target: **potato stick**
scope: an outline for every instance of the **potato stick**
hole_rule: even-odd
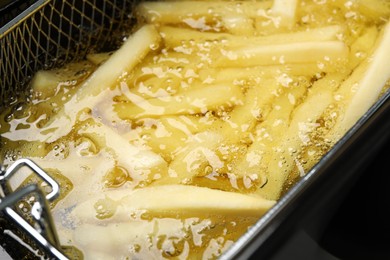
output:
[[[230,33],[236,35],[253,35],[254,33],[253,19],[247,17],[243,15],[239,15],[235,14],[237,15],[226,16],[222,17],[222,23],[226,30]]]
[[[280,33],[264,36],[238,36],[226,33],[202,32],[190,29],[180,28],[168,26],[163,26],[158,29],[164,41],[165,45],[170,47],[179,46],[186,42],[202,43],[209,42],[216,42],[224,46],[235,47],[253,45],[280,44],[299,42],[328,41],[337,40],[338,35],[343,32],[344,29],[339,25],[329,25],[331,26],[317,27],[301,31],[286,33]]]
[[[86,61],[82,61],[80,62],[74,62],[67,64],[64,68],[60,68],[48,70],[41,70],[35,73],[30,86],[34,93],[34,96],[41,100],[46,99],[50,97],[52,98],[60,93],[65,87],[69,91],[74,92],[73,88],[80,84],[92,73],[95,68],[92,64]],[[83,73],[74,73],[74,71],[83,71]]]
[[[221,120],[217,117],[212,115],[206,117],[194,115],[180,115],[176,116],[162,116],[157,119],[151,118],[143,118],[136,121],[135,122],[136,125],[141,125],[145,130],[150,128],[154,130],[155,124],[161,123],[170,127],[180,129],[184,134],[190,135],[198,132],[202,132],[211,127],[215,124]]]
[[[290,28],[294,26],[295,22],[297,5],[298,4],[298,0],[274,0],[273,7],[272,5],[271,12],[272,14],[280,19],[278,24],[277,27],[281,26]]]
[[[368,28],[360,37],[351,44],[350,51],[350,68],[353,69],[365,59],[371,53],[372,49],[375,45],[379,32],[376,26],[371,26],[373,27]]]
[[[260,188],[257,193],[268,199],[277,199],[281,196],[282,189],[288,175],[295,166],[296,168],[296,161],[291,152],[299,150],[302,145],[307,145],[310,141],[308,136],[310,132],[314,131],[317,126],[315,122],[332,102],[332,95],[328,92],[324,91],[324,93],[320,93],[312,96],[295,111],[293,116],[294,116],[289,127],[283,136],[283,138],[272,155],[267,168],[267,184]]]
[[[77,114],[85,107],[92,108],[100,99],[95,96],[110,88],[114,87],[120,78],[124,76],[132,70],[148,53],[153,48],[159,44],[160,37],[154,26],[149,25],[145,25],[132,35],[127,40],[121,47],[84,82],[73,96],[47,125],[43,131],[50,129],[56,129],[55,134],[51,134],[47,141],[50,142],[69,133],[76,119]],[[64,124],[63,119],[70,121]]]
[[[216,67],[241,67],[267,65],[273,65],[289,63],[300,63],[323,62],[326,60],[336,61],[337,60],[346,58],[348,55],[348,47],[343,42],[335,41],[327,41],[323,42],[308,42],[284,44],[257,46],[249,47],[233,50],[227,50],[225,51],[221,50],[222,55],[217,57],[217,60],[212,64]]]
[[[358,3],[358,8],[361,13],[373,19],[378,19],[376,18],[381,17],[384,19],[388,19],[389,17],[390,6],[388,1],[384,0],[359,0]]]
[[[256,132],[255,140],[249,148],[245,156],[235,164],[232,172],[239,178],[255,174],[260,177],[264,172],[262,165],[267,164],[267,158],[272,151],[273,148],[280,140],[274,137],[283,136],[283,132],[287,129],[290,123],[291,116],[293,109],[297,106],[300,99],[307,93],[307,86],[298,86],[291,90],[286,90],[280,97],[275,99],[272,103],[272,109],[271,111],[264,121],[257,126],[258,130]]]
[[[387,0],[362,0],[352,1],[348,6],[344,0],[336,0],[331,3],[336,6],[345,12],[353,10],[355,12],[365,16],[371,20],[376,20],[381,19],[384,21],[388,19],[389,17],[390,6]]]
[[[71,212],[71,216],[89,223],[95,223],[100,221],[95,217],[97,214],[95,205],[101,200],[105,200],[110,203],[109,207],[114,209],[114,213],[112,217],[106,220],[112,222],[125,222],[130,220],[130,213],[135,211],[144,210],[154,213],[170,213],[175,212],[189,214],[220,214],[228,216],[233,216],[260,217],[275,204],[275,201],[265,199],[259,196],[244,195],[239,193],[222,191],[203,187],[199,187],[188,185],[162,185],[132,190],[124,189],[112,192],[108,191],[91,199],[81,203]]]
[[[296,76],[308,77],[312,77],[322,72],[330,72],[332,69],[327,66],[320,67],[315,63],[311,63],[307,64],[290,64],[282,65],[260,66],[248,67],[226,68],[215,68],[203,69],[199,70],[199,81],[205,84],[216,84],[219,82],[232,82],[241,80],[258,82],[264,79],[275,78],[281,78],[288,75],[292,78]]]
[[[211,118],[205,120],[201,117],[198,118],[194,116],[183,116],[175,116],[165,117],[158,119],[157,128],[153,126],[148,129],[144,127],[140,127],[140,131],[137,135],[142,137],[147,136],[146,138],[142,138],[146,143],[155,152],[162,155],[165,160],[169,162],[173,159],[180,149],[188,145],[187,143],[189,138],[193,135],[207,130],[211,128],[216,128],[220,123],[219,119]],[[146,119],[146,121],[150,121],[152,119]]]
[[[223,122],[216,122],[216,124],[209,128],[211,132],[217,129],[219,137],[214,140],[213,142],[209,141],[206,148],[195,152],[196,146],[184,149],[178,157],[174,158],[170,165],[170,169],[176,172],[188,171],[188,173],[177,179],[180,183],[184,179],[191,179],[202,171],[205,166],[209,165],[210,160],[202,153],[206,152],[217,156],[215,152],[216,150],[222,142],[226,144],[238,144],[242,138],[242,132],[251,132],[256,123],[266,117],[269,112],[271,104],[276,97],[278,88],[282,87],[276,79],[268,79],[260,82],[258,86],[254,86],[248,90],[245,96],[245,101],[243,105],[237,106],[229,114],[229,119]],[[192,158],[197,157],[197,163],[202,166],[188,168],[188,162],[182,158]],[[214,160],[219,160],[216,156]],[[222,164],[218,166],[221,168]]]
[[[277,89],[281,86],[273,79],[261,82],[261,87],[255,86],[248,90],[245,103],[241,106],[237,106],[229,115],[229,120],[222,122],[216,122],[213,126],[209,128],[210,132],[206,132],[200,133],[188,142],[187,146],[183,148],[173,160],[169,167],[170,171],[178,175],[176,178],[171,178],[167,180],[160,180],[156,182],[159,184],[165,181],[170,182],[180,183],[186,180],[190,181],[195,176],[199,174],[203,174],[204,168],[210,165],[214,170],[220,168],[224,167],[224,163],[218,158],[217,149],[222,143],[227,144],[233,144],[238,146],[242,137],[241,132],[250,132],[255,125],[257,121],[266,116],[269,111],[269,106],[276,94]],[[199,143],[202,145],[199,150]]]
[[[136,180],[147,177],[148,176],[139,176],[143,175],[145,170],[149,171],[154,168],[158,168],[162,169],[167,167],[166,162],[157,154],[145,149],[142,149],[133,145],[123,137],[110,128],[100,123],[87,121],[88,127],[83,128],[78,131],[79,134],[88,137],[99,145],[99,147],[105,147],[112,150],[118,161],[121,164],[130,171],[131,177]]]
[[[128,85],[132,87],[145,81],[155,76],[161,78],[168,76],[174,76],[179,77],[186,78],[187,71],[192,70],[197,70],[197,66],[200,66],[201,62],[201,58],[196,55],[192,55],[176,52],[173,50],[159,55],[150,55],[146,57],[146,59],[143,63],[138,66],[136,66],[129,76],[125,80],[128,84]],[[154,57],[150,60],[150,56]]]
[[[185,146],[175,153],[173,162],[172,160],[169,166],[168,173],[170,178],[163,178],[155,181],[155,185],[170,184],[181,184],[190,182],[194,175],[204,172],[206,166],[210,166],[214,168],[220,168],[224,165],[213,150],[220,144],[222,140],[220,134],[213,131],[204,131],[191,136],[187,140]]]
[[[344,74],[330,74],[315,82],[313,86],[309,90],[307,100],[294,110],[293,100],[299,100],[299,97],[304,94],[302,86],[290,92],[295,97],[293,98],[288,94],[277,100],[275,108],[280,107],[280,110],[274,109],[263,123],[258,125],[255,140],[249,148],[247,152],[247,156],[242,158],[238,163],[234,172],[238,177],[248,174],[258,173],[260,179],[266,179],[266,184],[258,191],[263,197],[275,199],[279,197],[280,193],[288,174],[296,163],[295,158],[291,155],[294,150],[296,155],[303,142],[308,140],[308,133],[316,127],[315,121],[332,102],[332,93],[338,87],[345,76]],[[283,136],[281,140],[273,137]]]
[[[84,84],[80,88],[76,95],[77,100],[81,100],[86,97],[96,95],[105,89],[112,87],[119,79],[128,73],[148,54],[151,49],[159,45],[160,37],[154,27],[150,25],[145,25],[128,38],[126,42],[116,51],[112,54],[108,60],[98,68]]]
[[[65,80],[56,73],[52,71],[49,71],[41,70],[36,73],[35,74],[31,83],[31,87],[34,92],[37,93],[43,93],[39,95],[41,99],[44,99],[55,95],[58,90],[58,85],[61,81]]]
[[[94,220],[95,224],[88,223],[84,223],[78,226],[75,230],[72,238],[76,246],[81,246],[88,249],[83,253],[85,253],[84,257],[87,259],[113,260],[118,259],[118,252],[124,256],[128,256],[130,245],[143,243],[144,237],[155,232],[156,222],[138,221],[133,220],[124,222],[115,223],[109,223],[102,226]],[[181,225],[169,225],[172,235],[180,231]],[[128,245],[123,247],[118,247],[118,245]],[[113,251],[115,251],[115,256],[111,256]],[[144,253],[145,249],[140,253]],[[144,258],[147,254],[143,254]]]
[[[347,131],[369,108],[375,101],[386,82],[390,77],[390,71],[387,66],[388,62],[388,57],[390,57],[390,23],[388,22],[384,28],[381,35],[377,41],[374,53],[362,64],[359,66],[366,66],[364,73],[360,74],[360,70],[355,70],[351,76],[351,78],[358,77],[358,80],[353,83],[358,85],[353,87],[356,91],[347,107],[345,114],[339,126],[341,131]]]
[[[185,146],[185,142],[187,141],[188,137],[210,126],[199,122],[193,122],[186,116],[172,116],[170,117],[164,117],[157,119],[142,119],[136,122],[136,124],[143,124],[143,126],[139,127],[138,138],[141,138],[146,141],[146,144],[152,148],[156,153],[163,154],[165,159],[167,158],[171,159],[174,153],[182,147]],[[198,124],[194,127],[193,123]],[[189,120],[185,120],[185,118]]]
[[[245,101],[244,105],[238,106],[229,114],[229,118],[221,128],[221,133],[225,141],[229,140],[231,142],[238,142],[242,132],[251,132],[256,123],[266,118],[271,108],[271,104],[277,95],[277,90],[282,86],[274,79],[268,79],[270,80],[265,80],[259,83],[259,86],[254,86],[248,90],[245,96]]]
[[[176,95],[163,98],[146,99],[128,92],[127,96],[132,103],[119,103],[115,104],[115,109],[117,112],[119,117],[123,119],[134,119],[146,117],[152,117],[164,115],[196,114],[214,110],[222,106],[230,107],[241,103],[243,96],[242,92],[238,86],[222,85],[217,85],[213,86],[209,86],[186,91],[184,95]]]
[[[177,46],[181,46],[184,42],[188,42],[192,41],[195,43],[203,43],[209,41],[209,42],[214,41],[220,41],[218,42],[227,41],[231,41],[233,42],[238,39],[242,39],[243,38],[227,33],[205,32],[191,29],[174,27],[170,26],[162,26],[158,29],[164,41],[165,45],[171,48]]]
[[[86,59],[92,63],[98,66],[102,64],[103,63],[108,60],[113,53],[114,52],[103,52],[101,53],[91,53],[86,56]]]
[[[159,55],[155,56],[155,63],[158,65],[163,66],[161,65],[170,66],[189,66],[193,64],[197,64],[197,63],[200,59],[197,55],[192,55],[177,51],[173,51],[165,52],[161,55]]]
[[[171,74],[161,78],[156,77],[152,77],[146,80],[135,83],[137,84],[129,90],[136,95],[142,96],[147,99],[150,98],[154,98],[170,96],[179,92],[181,87],[181,83],[185,80],[181,78]]]
[[[184,134],[176,129],[171,130],[168,134],[161,136],[157,135],[155,131],[160,131],[161,129],[156,130],[149,129],[143,130],[139,133],[140,138],[141,136],[145,142],[145,145],[151,148],[153,152],[160,155],[168,162],[172,160],[175,153],[181,147],[185,146],[188,136]],[[160,176],[163,177],[165,176]]]
[[[202,18],[208,21],[210,21],[217,17],[232,15],[239,13],[249,17],[256,17],[259,9],[263,10],[268,8],[272,5],[271,1],[258,1],[254,2],[250,1],[236,1],[232,2],[226,1],[201,2],[197,1],[184,1],[166,2],[157,1],[153,2],[143,2],[139,4],[137,8],[138,14],[144,18],[149,23],[158,23],[165,24],[163,23],[173,24],[182,23],[186,18],[191,19],[197,19]]]

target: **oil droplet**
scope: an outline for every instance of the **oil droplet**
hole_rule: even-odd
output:
[[[104,183],[105,187],[110,188],[116,188],[121,186],[128,181],[132,181],[131,177],[129,175],[128,171],[124,168],[120,166],[116,166],[104,176]]]
[[[106,199],[101,199],[97,201],[94,205],[94,207],[96,211],[96,217],[99,219],[106,219],[111,217],[115,214],[117,206],[116,202],[113,200],[109,198],[104,198]]]

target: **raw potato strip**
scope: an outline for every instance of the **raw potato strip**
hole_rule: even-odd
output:
[[[386,0],[360,0],[358,1],[359,7],[359,11],[375,20],[376,19],[381,16],[386,19],[390,18],[389,17],[390,5],[388,1]]]
[[[106,89],[114,86],[119,79],[127,74],[150,52],[151,48],[155,48],[159,45],[160,37],[153,25],[145,25],[128,38],[126,42],[116,51],[112,54],[108,60],[98,68],[80,88],[76,94],[76,100],[79,101],[89,96],[94,96]]]
[[[210,166],[216,169],[222,167],[223,163],[214,151],[216,147],[221,144],[222,140],[223,140],[220,134],[212,131],[205,131],[194,135],[189,138],[186,143],[186,146],[182,148],[175,154],[175,158],[170,164],[168,170],[169,178],[163,178],[153,183],[157,185],[168,184],[182,184],[191,181],[194,176],[198,174],[203,174],[206,166]]]
[[[223,16],[222,19],[222,23],[227,31],[235,35],[253,35],[254,31],[254,28],[253,19],[250,18],[244,15],[241,15],[237,14],[235,15],[227,16]]]
[[[102,53],[92,53],[87,55],[86,59],[92,63],[98,66],[99,65],[100,65],[109,59],[110,57],[114,52],[104,52]]]
[[[266,198],[276,200],[280,198],[283,186],[287,179],[289,173],[296,163],[295,160],[290,151],[297,150],[304,144],[306,135],[315,129],[316,126],[313,122],[317,120],[332,101],[332,95],[326,92],[315,96],[314,96],[307,100],[296,113],[292,123],[285,133],[283,139],[277,148],[280,152],[274,153],[268,164],[267,175],[267,184],[257,191],[257,193]],[[309,129],[313,126],[314,129]],[[307,133],[306,128],[309,128]]]
[[[149,147],[151,147],[156,153],[163,154],[169,159],[179,150],[183,147],[187,145],[187,141],[189,137],[205,130],[218,122],[216,119],[204,120],[195,116],[172,116],[168,117],[164,117],[156,119],[151,119],[139,120],[141,121],[145,121],[142,127],[140,127],[136,138],[141,138],[147,136],[145,141]],[[137,121],[136,124],[141,123]]]
[[[197,20],[202,22],[211,21],[216,17],[222,17],[230,15],[234,16],[238,13],[251,18],[256,17],[258,10],[263,10],[269,8],[271,5],[271,1],[258,1],[254,2],[250,1],[236,1],[232,2],[226,1],[215,1],[211,2],[193,1],[179,1],[161,2],[155,1],[157,2],[143,2],[138,5],[137,10],[139,15],[146,19],[148,23],[174,24],[183,23],[187,19],[191,19],[195,24]]]
[[[158,29],[164,41],[165,45],[171,47],[180,46],[184,43],[192,41],[197,44],[202,43],[216,41],[224,46],[233,47],[256,45],[275,44],[282,44],[298,42],[305,42],[326,41],[337,40],[338,35],[343,32],[344,29],[339,25],[331,25],[329,26],[312,28],[307,30],[288,33],[281,33],[264,36],[237,36],[226,33],[202,32],[190,29],[167,26],[163,26]]]
[[[367,66],[365,71],[361,74],[360,68],[355,70],[351,77],[355,79],[358,78],[356,87],[354,87],[357,91],[352,98],[351,102],[347,107],[345,114],[339,126],[341,131],[347,131],[369,108],[375,101],[386,82],[390,77],[390,71],[388,65],[390,54],[390,22],[388,22],[384,28],[381,36],[377,44],[373,55],[359,66]]]
[[[71,212],[71,216],[77,220],[81,220],[85,223],[95,223],[100,221],[95,217],[97,213],[95,207],[99,200],[105,200],[108,204],[108,208],[113,208],[114,213],[112,217],[107,219],[107,221],[114,222],[122,222],[129,221],[131,212],[143,210],[153,213],[172,213],[174,212],[186,214],[216,214],[232,216],[247,216],[260,217],[275,204],[275,200],[268,200],[256,195],[252,196],[238,193],[221,191],[203,187],[199,187],[187,185],[164,185],[132,190],[119,190],[111,192],[108,191],[96,198],[81,203]]]
[[[157,221],[145,222],[147,221],[129,221],[122,223],[110,223],[103,226],[91,224],[82,224],[76,228],[72,238],[75,242],[76,246],[81,246],[88,249],[85,255],[86,259],[101,260],[106,260],[129,259],[127,256],[131,255],[133,259],[137,259],[129,246],[136,244],[144,245],[146,243],[144,238],[157,232],[156,231]],[[168,222],[169,232],[168,230],[169,237],[175,236],[175,234],[183,234],[182,230],[183,226],[176,223]],[[155,259],[154,255],[147,250],[150,249],[146,246],[141,246],[141,252],[139,252],[143,259]],[[124,247],[118,247],[118,245],[128,245]],[[158,228],[162,228],[159,225]]]
[[[308,145],[310,142],[309,136],[311,132],[315,130],[318,126],[316,122],[333,102],[333,91],[337,88],[345,75],[339,75],[329,74],[329,76],[317,81],[312,87],[309,94],[303,103],[293,111],[290,124],[284,133],[282,138],[277,145],[274,151],[270,156],[267,172],[267,184],[256,192],[265,198],[275,200],[279,199],[284,184],[291,170],[295,167],[300,167],[297,163],[297,159],[293,157],[292,151],[298,153],[302,146]]]
[[[273,5],[271,9],[272,15],[277,16],[280,20],[278,25],[283,27],[287,27],[290,28],[294,26],[296,18],[296,10],[298,2],[298,0],[274,0],[274,1]]]
[[[204,175],[205,166],[210,166],[214,169],[218,169],[223,167],[224,163],[219,157],[216,151],[223,144],[240,146],[239,142],[242,138],[242,132],[250,132],[255,127],[256,123],[267,115],[270,109],[270,105],[276,96],[277,90],[281,87],[275,79],[269,79],[260,82],[260,86],[254,86],[247,91],[244,104],[236,107],[229,115],[229,119],[223,122],[218,122],[208,129],[209,131],[202,132],[193,136],[187,143],[186,147],[179,151],[174,159],[169,166],[170,178],[156,181],[156,184],[175,183],[185,183],[191,181],[194,176]]]
[[[49,122],[43,131],[57,128],[56,133],[50,136],[47,141],[50,142],[69,133],[75,121],[77,114],[85,107],[93,108],[99,100],[97,95],[115,86],[118,81],[127,74],[155,47],[159,45],[160,36],[153,25],[145,25],[128,38],[126,42],[105,62],[83,83],[72,98],[65,104],[63,109],[59,111],[57,115],[53,117],[53,121]],[[59,118],[67,118],[70,122],[65,123]]]
[[[96,122],[92,118],[82,123],[80,130],[77,133],[83,137],[85,137],[92,141],[95,146],[109,151],[115,159],[117,166],[124,167],[128,172],[133,181],[134,185],[144,181],[149,181],[153,179],[155,174],[161,175],[162,174],[166,174],[167,170],[167,163],[157,154],[149,150],[143,149],[130,144],[130,142],[110,128],[103,124]],[[101,179],[100,182],[105,181]]]
[[[239,86],[221,85],[217,85],[215,86],[209,86],[198,88],[185,92],[185,95],[175,95],[162,98],[146,99],[131,93],[127,93],[127,96],[132,103],[116,103],[115,108],[119,117],[123,119],[136,119],[146,117],[154,117],[164,115],[196,114],[200,113],[204,113],[211,110],[215,110],[221,106],[225,106],[230,107],[241,103],[244,98]]]
[[[388,0],[356,0],[349,3],[344,0],[337,0],[331,2],[345,12],[352,11],[360,14],[371,20],[377,20],[375,21],[381,20],[385,21],[389,18],[390,10],[390,5]]]
[[[269,161],[268,157],[273,153],[272,150],[280,141],[277,137],[282,136],[290,124],[291,114],[294,109],[297,105],[297,102],[306,94],[307,86],[299,86],[292,89],[288,89],[278,98],[272,103],[272,110],[266,118],[264,122],[260,123],[257,127],[255,140],[249,148],[245,156],[239,161],[235,165],[232,172],[238,178],[255,174],[261,179],[265,181],[262,175],[264,174],[262,166],[263,165],[265,166]]]
[[[269,112],[272,103],[276,97],[278,90],[281,86],[277,80],[273,79],[268,79],[260,82],[258,86],[251,87],[246,93],[245,98],[245,102],[243,105],[235,107],[235,109],[229,113],[229,118],[221,128],[220,134],[221,133],[225,142],[229,141],[234,143],[239,141],[243,133],[252,131],[258,121],[264,120]]]
[[[326,41],[322,42],[307,42],[283,44],[256,46],[252,46],[231,50],[221,50],[222,55],[212,64],[216,67],[240,67],[266,65],[271,65],[295,63],[313,63],[328,60],[335,61],[335,60],[347,58],[348,54],[348,47],[343,42],[337,41]]]
[[[331,70],[330,66],[324,66],[319,68],[318,64],[314,63],[309,63],[307,64],[289,64],[283,65],[261,66],[248,67],[226,68],[214,68],[202,69],[198,71],[199,76],[199,80],[205,84],[217,84],[223,82],[232,82],[242,80],[246,81],[251,80],[257,81],[266,78],[275,78],[282,77],[285,75],[289,77],[299,76],[308,77],[312,77],[321,72],[328,72]]]
[[[105,147],[113,150],[119,162],[126,164],[126,167],[132,171],[147,170],[156,167],[166,167],[166,162],[158,155],[148,150],[143,150],[138,147],[134,146],[128,142],[125,138],[121,136],[113,130],[103,124],[91,121],[93,123],[87,122],[87,127],[78,131],[78,133],[88,137],[93,140],[101,147]]]

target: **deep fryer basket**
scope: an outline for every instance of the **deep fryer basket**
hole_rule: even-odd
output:
[[[27,84],[35,72],[43,68],[52,68],[83,57],[90,51],[113,50],[118,46],[122,32],[130,30],[131,22],[131,11],[137,1],[127,0],[109,0],[105,1],[91,0],[38,0],[9,22],[0,28],[0,106],[2,110],[22,95],[28,94]],[[342,200],[341,194],[345,194],[353,181],[358,177],[356,173],[375,152],[379,150],[381,143],[390,137],[390,92],[382,97],[330,152],[269,211],[258,223],[223,255],[222,259],[246,259],[258,249],[263,250],[260,255],[267,258],[275,248],[279,246],[282,239],[287,238],[287,233],[297,228],[295,224],[301,225],[307,218],[300,218],[305,215],[312,217],[316,214],[321,214],[329,208],[335,209]],[[330,203],[337,196],[339,201]],[[343,173],[343,178],[339,178],[337,174]],[[111,37],[114,31],[118,37]],[[316,213],[312,213],[312,209],[316,209]]]

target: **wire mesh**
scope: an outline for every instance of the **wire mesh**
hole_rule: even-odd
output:
[[[113,48],[117,47],[118,38],[112,37],[113,32],[123,32],[130,28],[132,18],[131,11],[137,1],[125,0],[101,1],[97,0],[42,0],[37,2],[9,23],[0,29],[0,108],[11,103],[22,95],[26,94],[27,84],[34,73],[38,70],[62,65],[66,62],[85,57],[87,52]]]
[[[59,67],[69,62],[85,58],[86,54],[90,52],[106,51],[116,49],[121,42],[122,36],[128,34],[133,24],[132,10],[137,1],[129,0],[38,0],[34,1],[20,1],[24,6],[15,5],[13,10],[1,10],[4,15],[0,15],[0,110],[5,109],[16,101],[27,98],[29,93],[28,84],[32,77],[38,70]],[[0,214],[0,241],[4,249],[15,259],[30,259],[36,256],[5,232],[15,234],[19,237],[23,237],[23,241],[35,248],[33,240],[19,233],[18,228]],[[73,259],[77,259],[81,253],[74,248],[61,248]]]

